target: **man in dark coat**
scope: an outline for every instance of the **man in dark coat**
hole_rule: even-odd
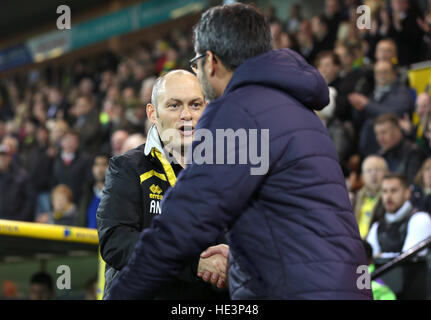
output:
[[[373,93],[370,97],[357,93],[353,93],[349,94],[349,100],[355,109],[354,115],[357,122],[363,122],[359,135],[359,149],[361,156],[365,156],[378,152],[378,145],[373,130],[373,120],[378,116],[385,113],[393,113],[397,115],[401,118],[407,114],[412,114],[414,107],[414,101],[408,87],[398,83],[397,78],[397,74],[394,66],[390,61],[382,60],[376,63],[374,67],[375,79],[376,85]]]
[[[55,160],[53,166],[53,171],[51,179],[51,186],[52,188],[59,184],[65,184],[73,190],[73,199],[74,203],[79,203],[82,193],[84,185],[91,180],[91,158],[87,155],[79,150],[79,145],[80,141],[78,132],[74,131],[68,131],[63,137],[61,141],[61,152]]]
[[[241,3],[211,8],[203,14],[194,32],[196,57],[190,62],[202,85],[206,98],[211,101],[199,121],[192,146],[193,161],[179,176],[176,184],[164,197],[162,204],[163,214],[153,219],[152,226],[142,232],[130,260],[114,281],[108,299],[143,299],[153,297],[167,281],[179,273],[187,259],[201,252],[226,229],[229,248],[229,290],[232,299],[371,299],[371,289],[361,289],[358,269],[358,265],[366,265],[366,258],[334,146],[325,128],[312,109],[322,109],[329,103],[328,88],[320,74],[296,53],[289,49],[271,50],[271,37],[267,20],[253,7]],[[235,146],[220,146],[219,132],[224,132]],[[250,147],[248,157],[243,157],[249,141]],[[207,159],[203,161],[199,156],[203,150]],[[237,133],[234,137],[228,135],[232,130]]]
[[[378,152],[386,161],[390,172],[401,174],[405,177],[409,184],[412,183],[418,171],[426,157],[426,155],[418,145],[404,138],[402,130],[399,124],[399,119],[396,115],[389,113],[383,114],[376,118],[374,122],[374,130],[380,149]]]
[[[12,156],[10,155],[9,148],[5,145],[0,145],[0,219],[6,219],[32,222],[34,218],[35,196],[29,177],[25,170],[16,163],[12,162]]]

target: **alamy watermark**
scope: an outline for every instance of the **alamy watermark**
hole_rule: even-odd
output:
[[[357,28],[361,30],[366,29],[371,29],[371,8],[367,5],[362,5],[357,7],[356,12],[356,13],[360,15],[356,20],[356,24]]]
[[[166,155],[168,161],[172,163],[175,162],[175,154],[186,154],[185,160],[185,164],[193,164],[201,165],[205,164],[218,165],[250,165],[250,175],[264,175],[268,172],[269,166],[269,129],[216,129],[215,134],[211,131],[207,129],[198,129],[194,134],[194,143],[193,148],[189,147],[186,153],[181,146],[177,145],[173,142],[183,139],[177,129],[167,129],[161,133],[160,139],[165,142],[165,149],[172,154]]]
[[[71,11],[69,6],[65,5],[60,5],[59,7],[58,5],[56,12],[57,14],[61,14],[57,19],[56,23],[57,27],[59,30],[63,30],[67,29],[67,30],[71,29]]]
[[[369,269],[367,265],[359,265],[355,273],[359,275],[358,279],[357,277],[356,285],[359,290],[370,289],[371,289],[371,276],[369,272]]]
[[[70,289],[71,289],[71,270],[69,266],[65,265],[61,265],[57,267],[56,272],[56,273],[61,275],[57,278],[56,285],[59,290]]]

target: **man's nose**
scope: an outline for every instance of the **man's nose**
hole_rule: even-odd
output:
[[[189,109],[187,108],[189,107],[185,107],[185,109],[184,107],[181,113],[181,119],[184,120],[190,120],[192,119],[192,115]]]

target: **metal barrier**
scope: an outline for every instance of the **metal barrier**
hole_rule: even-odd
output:
[[[424,249],[430,246],[431,246],[431,237],[428,237],[414,246],[408,250],[402,253],[398,256],[377,269],[371,274],[371,279],[373,280],[379,277],[393,269],[395,267],[406,261],[408,259],[412,257],[419,252]]]

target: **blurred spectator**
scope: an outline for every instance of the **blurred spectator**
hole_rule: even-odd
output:
[[[13,162],[14,162],[21,165],[20,159],[19,156],[19,142],[17,138],[11,134],[7,134],[9,135],[4,136],[1,142],[1,144],[6,145],[9,149],[9,154],[11,155]]]
[[[51,192],[52,211],[39,214],[36,218],[36,222],[42,223],[62,225],[67,225],[71,226],[76,224],[77,214],[77,208],[73,201],[73,194],[71,189],[67,185],[61,184],[54,187]]]
[[[327,19],[326,19],[324,15],[320,15],[311,17],[311,27],[313,35],[314,41],[314,46],[315,55],[322,51],[327,50],[332,50],[334,47],[335,37],[329,33],[329,23]]]
[[[273,41],[273,45],[274,49],[278,49],[283,47],[281,45],[280,42],[280,38],[281,34],[283,31],[283,27],[280,21],[276,20],[275,20],[270,23],[270,30]]]
[[[325,3],[324,14],[328,21],[329,31],[330,34],[335,36],[337,33],[340,24],[345,17],[342,16],[342,9],[339,0],[325,0]]]
[[[59,184],[64,184],[71,188],[73,192],[73,202],[78,203],[82,194],[82,186],[91,179],[91,159],[85,154],[79,151],[79,134],[75,131],[68,131],[63,137],[61,141],[61,153],[54,161],[51,185],[53,187]]]
[[[9,94],[4,86],[0,85],[0,120],[1,120],[5,121],[10,119],[13,117],[13,113],[10,99],[11,93],[9,88]],[[15,86],[16,92],[18,96],[18,91]]]
[[[50,122],[47,127],[49,128],[50,132],[49,138],[50,144],[53,148],[60,149],[61,147],[61,141],[65,133],[69,131],[69,126],[66,121],[62,120],[57,120]]]
[[[55,155],[55,151],[52,152],[49,141],[49,131],[43,126],[41,126],[36,129],[36,147],[34,148],[29,156],[29,173],[35,192],[37,196],[36,201],[36,215],[42,212],[47,212],[51,210],[50,197],[50,193],[53,165]]]
[[[97,297],[98,296],[97,291],[98,286],[97,277],[94,277],[87,282],[85,289],[85,300],[98,300]]]
[[[389,39],[383,39],[378,42],[376,47],[375,56],[376,61],[378,61],[385,60],[390,62],[394,65],[398,64],[397,50],[397,46],[393,40],[388,38]]]
[[[120,104],[109,99],[105,99],[102,112],[100,114],[100,122],[102,126],[102,145],[99,151],[107,153],[111,152],[111,139],[114,132],[118,130],[126,127],[127,123],[125,116],[124,108]]]
[[[95,87],[94,85],[94,81],[89,77],[85,77],[79,82],[78,91],[78,95],[81,96],[85,96],[91,99],[91,98],[95,98],[93,96]]]
[[[79,204],[78,212],[77,216],[76,225],[78,226],[96,229],[97,228],[96,215],[97,209],[100,202],[101,196],[105,181],[105,174],[109,164],[109,156],[104,154],[99,154],[95,156],[92,167],[92,171],[93,181],[84,186],[83,195]]]
[[[123,101],[126,106],[133,102],[137,100],[136,94],[135,87],[130,85],[131,86],[128,86],[124,87],[121,93],[121,97]]]
[[[298,44],[298,52],[305,58],[308,63],[312,64],[316,56],[316,51],[314,47],[313,32],[312,34],[311,24],[309,20],[303,20],[300,24],[300,26],[296,35],[297,40]]]
[[[77,99],[74,109],[76,120],[74,127],[75,130],[79,132],[80,140],[80,145],[83,151],[89,154],[93,154],[97,153],[101,144],[102,136],[102,130],[99,119],[99,114],[97,109],[96,109],[94,100],[88,96],[82,96]]]
[[[109,90],[112,86],[116,86],[117,84],[117,79],[115,73],[111,70],[105,70],[101,73],[100,78],[100,80],[98,88],[98,101],[101,101],[106,98]]]
[[[299,51],[298,45],[295,37],[291,35],[285,31],[281,22],[276,20],[270,24],[271,37],[272,35],[273,41],[273,48],[276,49],[285,48],[289,48],[296,51]]]
[[[0,120],[0,139],[1,139],[5,136],[6,132],[6,126],[4,121],[2,120]]]
[[[32,116],[37,120],[39,124],[45,125],[48,118],[47,113],[47,105],[44,99],[43,100],[37,101],[34,102]]]
[[[48,98],[48,103],[47,118],[50,119],[54,118],[57,119],[65,119],[68,110],[68,106],[61,91],[58,87],[53,87],[49,89]]]
[[[112,85],[107,89],[107,93],[105,98],[106,100],[110,100],[112,102],[116,102],[120,100],[120,90],[118,85]]]
[[[335,116],[335,112],[337,103],[338,88],[341,84],[341,80],[338,76],[340,69],[340,61],[337,55],[331,51],[322,51],[317,55],[315,63],[317,68],[322,75],[329,87],[330,99],[330,104],[317,113],[327,127],[329,135],[333,141],[343,168],[345,171],[347,161],[352,152],[353,133],[347,125]]]
[[[368,155],[377,151],[378,147],[373,131],[373,119],[377,116],[386,113],[393,113],[401,117],[405,114],[412,114],[414,103],[410,90],[406,87],[398,84],[395,70],[391,62],[383,60],[376,62],[374,69],[376,85],[372,96],[368,98],[364,95],[357,93],[353,93],[349,94],[348,98],[350,102],[356,110],[355,114],[357,118],[357,121],[364,122],[360,132],[359,143],[359,150],[362,156]]]
[[[13,300],[18,299],[18,290],[16,285],[15,282],[6,280],[6,281],[3,282],[2,291],[2,297],[0,300],[4,299],[5,300]]]
[[[393,114],[384,114],[375,119],[374,124],[374,128],[377,140],[380,147],[379,154],[386,160],[389,170],[394,173],[403,174],[409,183],[412,183],[415,176],[425,158],[425,155],[419,147],[403,137],[402,131],[399,125],[399,118]]]
[[[430,149],[424,134],[427,119],[431,113],[431,98],[429,94],[424,92],[417,96],[416,103],[416,108],[411,121],[408,115],[406,113],[400,121],[400,125],[402,128],[405,135],[412,141],[417,143],[424,151],[428,153]]]
[[[415,207],[416,207],[420,210],[431,213],[431,158],[427,158],[422,165],[417,174],[414,181],[415,185],[412,191],[413,191],[412,195],[411,200]]]
[[[22,165],[24,169],[29,170],[31,163],[31,154],[37,146],[36,135],[37,121],[31,118],[27,118],[23,124],[23,129],[21,133],[21,140],[19,154],[19,161]]]
[[[394,66],[397,73],[398,82],[404,85],[408,85],[408,68],[404,66],[399,66],[398,51],[397,46],[395,42],[390,38],[386,38],[379,41],[376,46],[375,57],[376,61],[380,61],[385,60],[391,62]]]
[[[139,133],[135,133],[135,134],[130,135],[124,143],[122,148],[121,153],[122,154],[143,144],[146,142],[146,139],[144,135]]]
[[[82,79],[87,78],[90,74],[89,67],[87,61],[84,59],[80,59],[75,62],[73,69],[74,69],[72,74],[73,76],[73,83],[74,85],[78,85],[81,81]]]
[[[372,92],[372,87],[370,84],[369,76],[362,69],[353,69],[353,62],[355,59],[355,53],[352,47],[341,43],[337,45],[334,51],[340,60],[340,70],[338,76],[341,78],[336,87],[337,89],[337,101],[336,105],[335,116],[342,121],[347,121],[352,122],[353,120],[352,112],[353,108],[348,99],[350,93],[354,92],[366,95]],[[358,131],[359,126],[354,128]]]
[[[378,278],[371,282],[373,297],[374,300],[396,300],[396,296],[389,286],[384,283],[382,279]],[[375,271],[375,267],[372,252],[372,247],[367,241],[363,240],[363,243],[366,254],[367,259],[369,268],[368,267],[368,272],[370,275]]]
[[[165,64],[167,60],[167,52],[169,48],[169,46],[168,42],[164,39],[160,39],[155,42],[153,53],[154,58],[156,59],[155,64],[156,73],[159,75],[161,74],[164,68]]]
[[[368,235],[368,232],[372,224],[380,218],[384,213],[384,211],[381,200],[381,185],[384,175],[388,173],[387,165],[385,159],[376,155],[371,155],[364,159],[362,166],[362,177],[364,185],[357,193],[353,203],[355,216],[358,223],[360,234],[363,239]]]
[[[126,105],[125,123],[124,127],[128,132],[133,133],[137,133],[146,134],[145,128],[147,119],[146,110],[146,105],[139,100],[134,100]]]
[[[385,215],[372,225],[367,240],[373,248],[373,256],[376,258],[387,259],[391,259],[408,250],[412,247],[431,235],[431,219],[428,213],[419,211],[413,207],[410,201],[411,192],[406,181],[402,175],[392,174],[387,176],[383,179],[382,186],[382,200],[385,211]],[[403,271],[402,288],[400,292],[396,292],[398,299],[419,299],[424,300],[427,296],[427,263],[419,257],[424,257],[427,252],[426,248],[417,254],[418,258],[415,263],[406,264]]]
[[[156,77],[148,77],[150,78],[146,78],[142,83],[142,85],[140,91],[140,101],[145,104],[149,103],[151,100],[152,89],[154,84],[156,81]]]
[[[115,131],[112,135],[111,142],[111,154],[114,156],[120,155],[122,154],[123,146],[129,136],[129,132],[125,130],[120,129]]]
[[[31,278],[29,288],[29,300],[50,300],[54,299],[54,289],[52,277],[46,273],[41,271],[34,274]]]
[[[135,92],[139,91],[141,87],[142,83],[145,79],[147,75],[147,70],[144,64],[142,63],[136,63],[136,64],[133,70],[133,76],[134,86]]]
[[[276,11],[275,7],[270,5],[266,4],[264,11],[264,14],[269,22],[276,20],[276,16],[275,11]]]
[[[25,221],[33,221],[34,217],[35,196],[31,184],[31,182],[26,172],[16,163],[12,162],[12,159],[10,149],[7,145],[2,144],[0,147],[0,219],[5,219]]]
[[[290,8],[290,12],[288,20],[287,18],[286,28],[289,33],[292,34],[296,33],[302,20],[303,20],[302,12],[302,8],[300,4],[298,3],[294,3]]]
[[[387,36],[394,39],[395,42],[399,51],[399,64],[405,66],[419,61],[424,58],[421,53],[424,52],[423,41],[424,32],[418,23],[418,19],[422,17],[417,7],[412,1],[406,0],[390,0],[390,9],[381,11],[381,26],[380,31],[383,36]]]

